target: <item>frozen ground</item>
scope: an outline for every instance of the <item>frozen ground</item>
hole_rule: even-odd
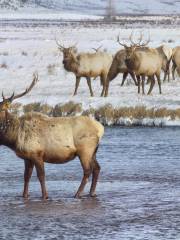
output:
[[[72,97],[75,81],[75,76],[71,73],[66,72],[63,68],[62,61],[62,54],[58,50],[55,41],[55,37],[59,38],[60,43],[67,47],[76,43],[79,51],[84,51],[93,52],[92,47],[97,47],[102,45],[102,49],[113,54],[121,48],[116,42],[116,38],[119,33],[121,40],[126,42],[133,28],[120,29],[118,25],[94,25],[82,26],[77,23],[73,25],[70,23],[65,25],[61,24],[54,26],[32,27],[32,24],[22,28],[16,20],[12,25],[6,26],[0,23],[0,79],[1,85],[0,90],[3,90],[5,95],[8,96],[14,91],[17,93],[25,89],[31,81],[33,72],[38,72],[39,76],[39,82],[29,95],[19,100],[23,104],[34,102],[46,103],[53,105],[70,101],[79,102],[83,103],[83,108],[87,109],[91,107],[96,108],[109,103],[116,107],[143,106],[147,107],[175,109],[179,108],[180,100],[180,83],[178,75],[175,81],[172,80],[162,84],[162,90],[163,94],[159,96],[157,84],[155,87],[151,96],[143,96],[137,94],[137,88],[128,80],[124,87],[120,87],[122,76],[120,75],[110,83],[109,97],[105,98],[99,97],[101,90],[99,79],[93,81],[92,86],[95,93],[95,97],[90,97],[88,87],[85,79],[81,79],[77,97]],[[162,44],[166,44],[172,47],[179,46],[180,28],[161,28],[160,26],[155,28],[135,28],[135,23],[133,27],[135,34],[143,30],[145,36],[151,35],[151,41],[150,45],[154,47]],[[146,85],[146,91],[150,87]]]

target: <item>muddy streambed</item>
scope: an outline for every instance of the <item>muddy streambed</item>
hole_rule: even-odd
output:
[[[30,199],[25,201],[21,198],[21,194],[23,186],[23,161],[17,158],[13,152],[4,147],[0,147],[0,239],[19,239],[17,240],[26,239],[40,240],[59,239],[100,239],[143,240],[147,239],[156,240],[180,239],[180,128],[176,127],[166,128],[128,128],[112,127],[106,129],[104,138],[99,149],[98,158],[102,168],[100,179],[97,189],[98,198],[89,198],[87,195],[90,185],[86,186],[85,196],[79,200],[74,199],[73,196],[79,185],[82,175],[81,167],[78,159],[64,165],[56,165],[46,164],[47,188],[48,186],[50,200],[43,202],[40,197],[40,187],[35,172],[32,178],[30,186]]]

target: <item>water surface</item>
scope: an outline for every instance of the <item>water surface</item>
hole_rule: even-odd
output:
[[[87,196],[90,185],[89,183],[85,190],[85,196],[79,200],[72,198],[79,185],[82,175],[82,170],[78,159],[63,165],[46,164],[46,169],[47,185],[49,192],[50,199],[47,201],[42,201],[40,197],[40,187],[35,172],[32,178],[30,186],[30,199],[25,201],[21,198],[21,194],[23,186],[23,161],[15,156],[13,152],[4,147],[0,148],[0,221],[0,239],[36,240],[63,239],[99,239],[144,240],[148,239],[153,240],[157,240],[180,239],[180,128],[127,128],[114,127],[110,128],[106,128],[105,135],[99,148],[98,157],[102,170],[97,190],[98,198],[90,198]]]

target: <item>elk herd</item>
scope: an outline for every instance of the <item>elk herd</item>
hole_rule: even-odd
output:
[[[162,94],[161,85],[161,72],[165,73],[164,74],[164,82],[168,76],[168,82],[170,79],[170,70],[172,65],[172,73],[173,79],[175,79],[174,74],[176,69],[178,74],[180,74],[180,46],[173,49],[166,45],[162,45],[156,48],[152,48],[148,46],[150,39],[143,41],[143,35],[141,34],[137,42],[133,41],[132,32],[129,38],[130,42],[129,46],[121,42],[118,35],[117,41],[123,48],[118,51],[114,56],[112,54],[96,49],[94,53],[84,52],[79,54],[75,45],[67,48],[63,46],[56,40],[59,49],[63,54],[63,64],[66,71],[74,73],[76,77],[76,81],[75,86],[74,95],[76,95],[81,77],[85,77],[90,91],[90,95],[94,96],[91,84],[91,78],[95,78],[100,77],[101,86],[102,86],[101,96],[108,96],[109,85],[112,80],[120,73],[124,74],[121,85],[122,87],[128,75],[130,75],[138,89],[139,94],[142,86],[142,94],[146,94],[144,89],[145,83],[151,83],[147,94],[151,93],[155,84],[156,78],[159,88],[159,93]]]

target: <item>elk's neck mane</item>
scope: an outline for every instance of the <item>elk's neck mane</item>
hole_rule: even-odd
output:
[[[139,62],[137,57],[135,53],[133,54],[132,54],[131,58],[127,60],[127,62],[126,63],[128,68],[132,71],[136,71],[137,70],[139,66]]]
[[[18,134],[19,124],[20,126],[18,117],[14,116],[13,114],[7,113],[6,112],[6,117],[3,122],[0,123],[0,144],[1,142],[3,146],[4,145],[11,148],[11,149],[15,149],[16,145],[16,141]]]
[[[70,59],[69,60],[64,66],[66,70],[74,73],[77,74],[78,70],[78,65],[77,61],[75,57],[73,57]],[[77,58],[78,60],[78,55]]]

